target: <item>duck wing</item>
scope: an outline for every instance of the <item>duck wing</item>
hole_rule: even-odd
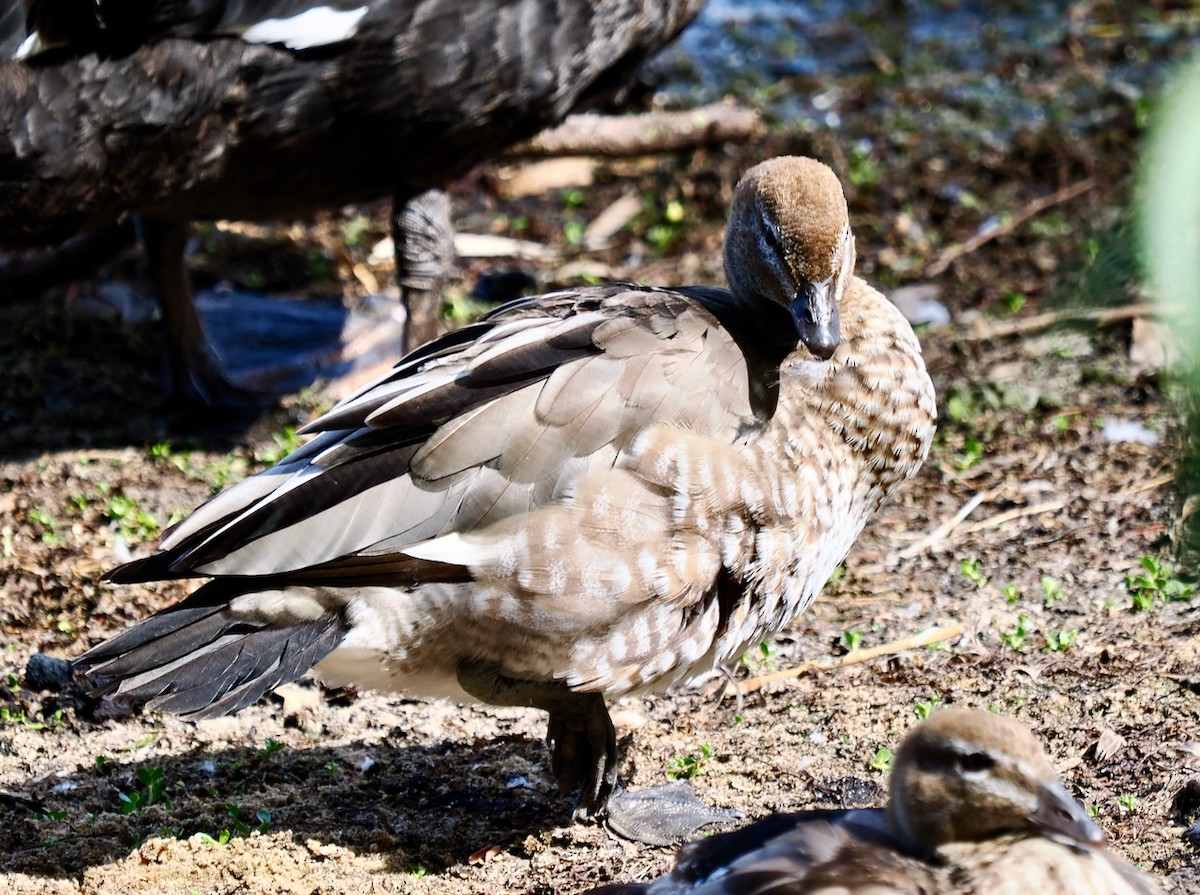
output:
[[[470,549],[456,562],[453,536],[468,536],[544,507],[576,498],[583,483],[613,467],[641,434],[665,426],[728,444],[763,424],[772,410],[770,363],[762,352],[747,354],[748,335],[735,338],[718,317],[732,318],[732,303],[716,289],[697,294],[621,285],[566,292],[517,302],[404,358],[392,371],[305,428],[315,438],[275,466],[213,498],[165,535],[158,553],[111,571],[108,579],[122,583],[194,576],[257,576],[286,581],[343,585],[382,583],[396,585],[471,579]],[[440,538],[443,548],[422,548]]]
[[[809,811],[774,815],[737,830],[698,840],[682,847],[675,869],[652,883],[614,885],[595,890],[589,895],[930,895],[938,891],[933,868],[903,853],[887,831],[884,813],[878,809]]]

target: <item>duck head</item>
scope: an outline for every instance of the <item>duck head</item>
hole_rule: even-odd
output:
[[[724,245],[724,264],[732,292],[740,298],[758,297],[780,304],[789,311],[799,342],[821,361],[829,359],[841,342],[838,304],[853,275],[855,251],[844,194],[835,174],[825,165],[810,158],[785,156],[767,160],[750,169],[735,187]]]
[[[1061,782],[1038,741],[1023,726],[1008,718],[987,712],[944,708],[910,731],[897,750],[891,778],[888,818],[892,832],[911,853],[929,855],[942,845],[954,842],[977,842],[1007,834],[1041,835],[1077,848],[1093,848],[1105,843],[1105,835]]]

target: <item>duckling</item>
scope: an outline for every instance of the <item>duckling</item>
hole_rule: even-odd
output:
[[[159,551],[108,574],[118,584],[205,575],[212,580],[187,599],[89,651],[75,662],[87,688],[115,699],[199,718],[234,711],[313,666],[325,682],[548,710],[551,769],[564,793],[579,788],[578,817],[603,810],[616,783],[616,741],[605,700],[681,682],[738,657],[809,606],[879,504],[922,464],[934,434],[935,398],[915,334],[895,307],[854,274],[855,247],[841,186],[831,170],[813,159],[780,156],[751,168],[734,190],[723,255],[730,289],[619,284],[573,289],[517,301],[406,356],[393,371],[306,427],[316,437],[279,464],[217,496],[165,535]]]
[[[887,809],[830,810],[774,815],[741,829],[685,845],[673,871],[653,882],[611,885],[592,890],[591,895],[803,895],[882,895],[888,893],[955,895],[1024,895],[1047,891],[1062,895],[1155,895],[1159,886],[1104,848],[1106,836],[1062,784],[1038,741],[1017,721],[988,712],[956,708],[938,710],[908,733],[895,754]]]
[[[226,0],[26,0],[26,21],[13,0],[0,13],[0,44],[11,56],[0,64],[0,245],[15,247],[65,240],[83,231],[105,231],[128,214],[141,214],[145,246],[167,333],[172,384],[179,396],[204,404],[259,405],[270,383],[231,383],[193,305],[183,260],[188,220],[291,218],[388,195],[394,198],[393,233],[402,299],[411,312],[410,345],[426,340],[450,261],[449,207],[435,191],[502,149],[562,120],[568,113],[625,83],[642,61],[674,37],[698,12],[704,0],[588,0],[271,0],[249,3]]]

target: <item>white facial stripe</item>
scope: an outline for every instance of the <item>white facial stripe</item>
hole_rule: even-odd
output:
[[[855,259],[855,253],[853,236],[848,221],[843,227],[835,252],[835,260],[834,267],[836,279],[834,290],[835,300],[839,299],[844,293],[853,274]]]

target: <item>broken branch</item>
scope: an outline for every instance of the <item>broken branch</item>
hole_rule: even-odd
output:
[[[578,155],[620,157],[669,152],[728,142],[744,142],[761,135],[764,129],[759,112],[728,103],[717,103],[685,111],[658,111],[629,116],[586,114],[571,115],[560,125],[542,132],[528,141],[508,150],[507,157],[545,157]]]
[[[1067,321],[1090,321],[1098,323],[1110,323],[1149,316],[1157,311],[1151,304],[1135,304],[1116,308],[1073,308],[1043,313],[1020,319],[999,322],[979,328],[958,337],[965,341],[982,341],[1039,331]]]
[[[745,695],[757,691],[767,684],[795,678],[811,672],[831,670],[863,663],[882,656],[890,655],[952,639],[964,633],[964,626],[960,623],[954,623],[944,627],[936,626],[918,634],[875,647],[861,648],[841,657],[810,660],[792,668],[747,679],[737,684],[727,684],[721,698],[737,695]]]
[[[995,227],[980,233],[965,241],[948,246],[926,271],[926,276],[931,277],[940,275],[957,259],[976,250],[992,240],[1011,233],[1027,220],[1056,205],[1066,202],[1094,188],[1096,184],[1093,179],[1089,178],[1063,188],[1052,194],[1035,199]]]

